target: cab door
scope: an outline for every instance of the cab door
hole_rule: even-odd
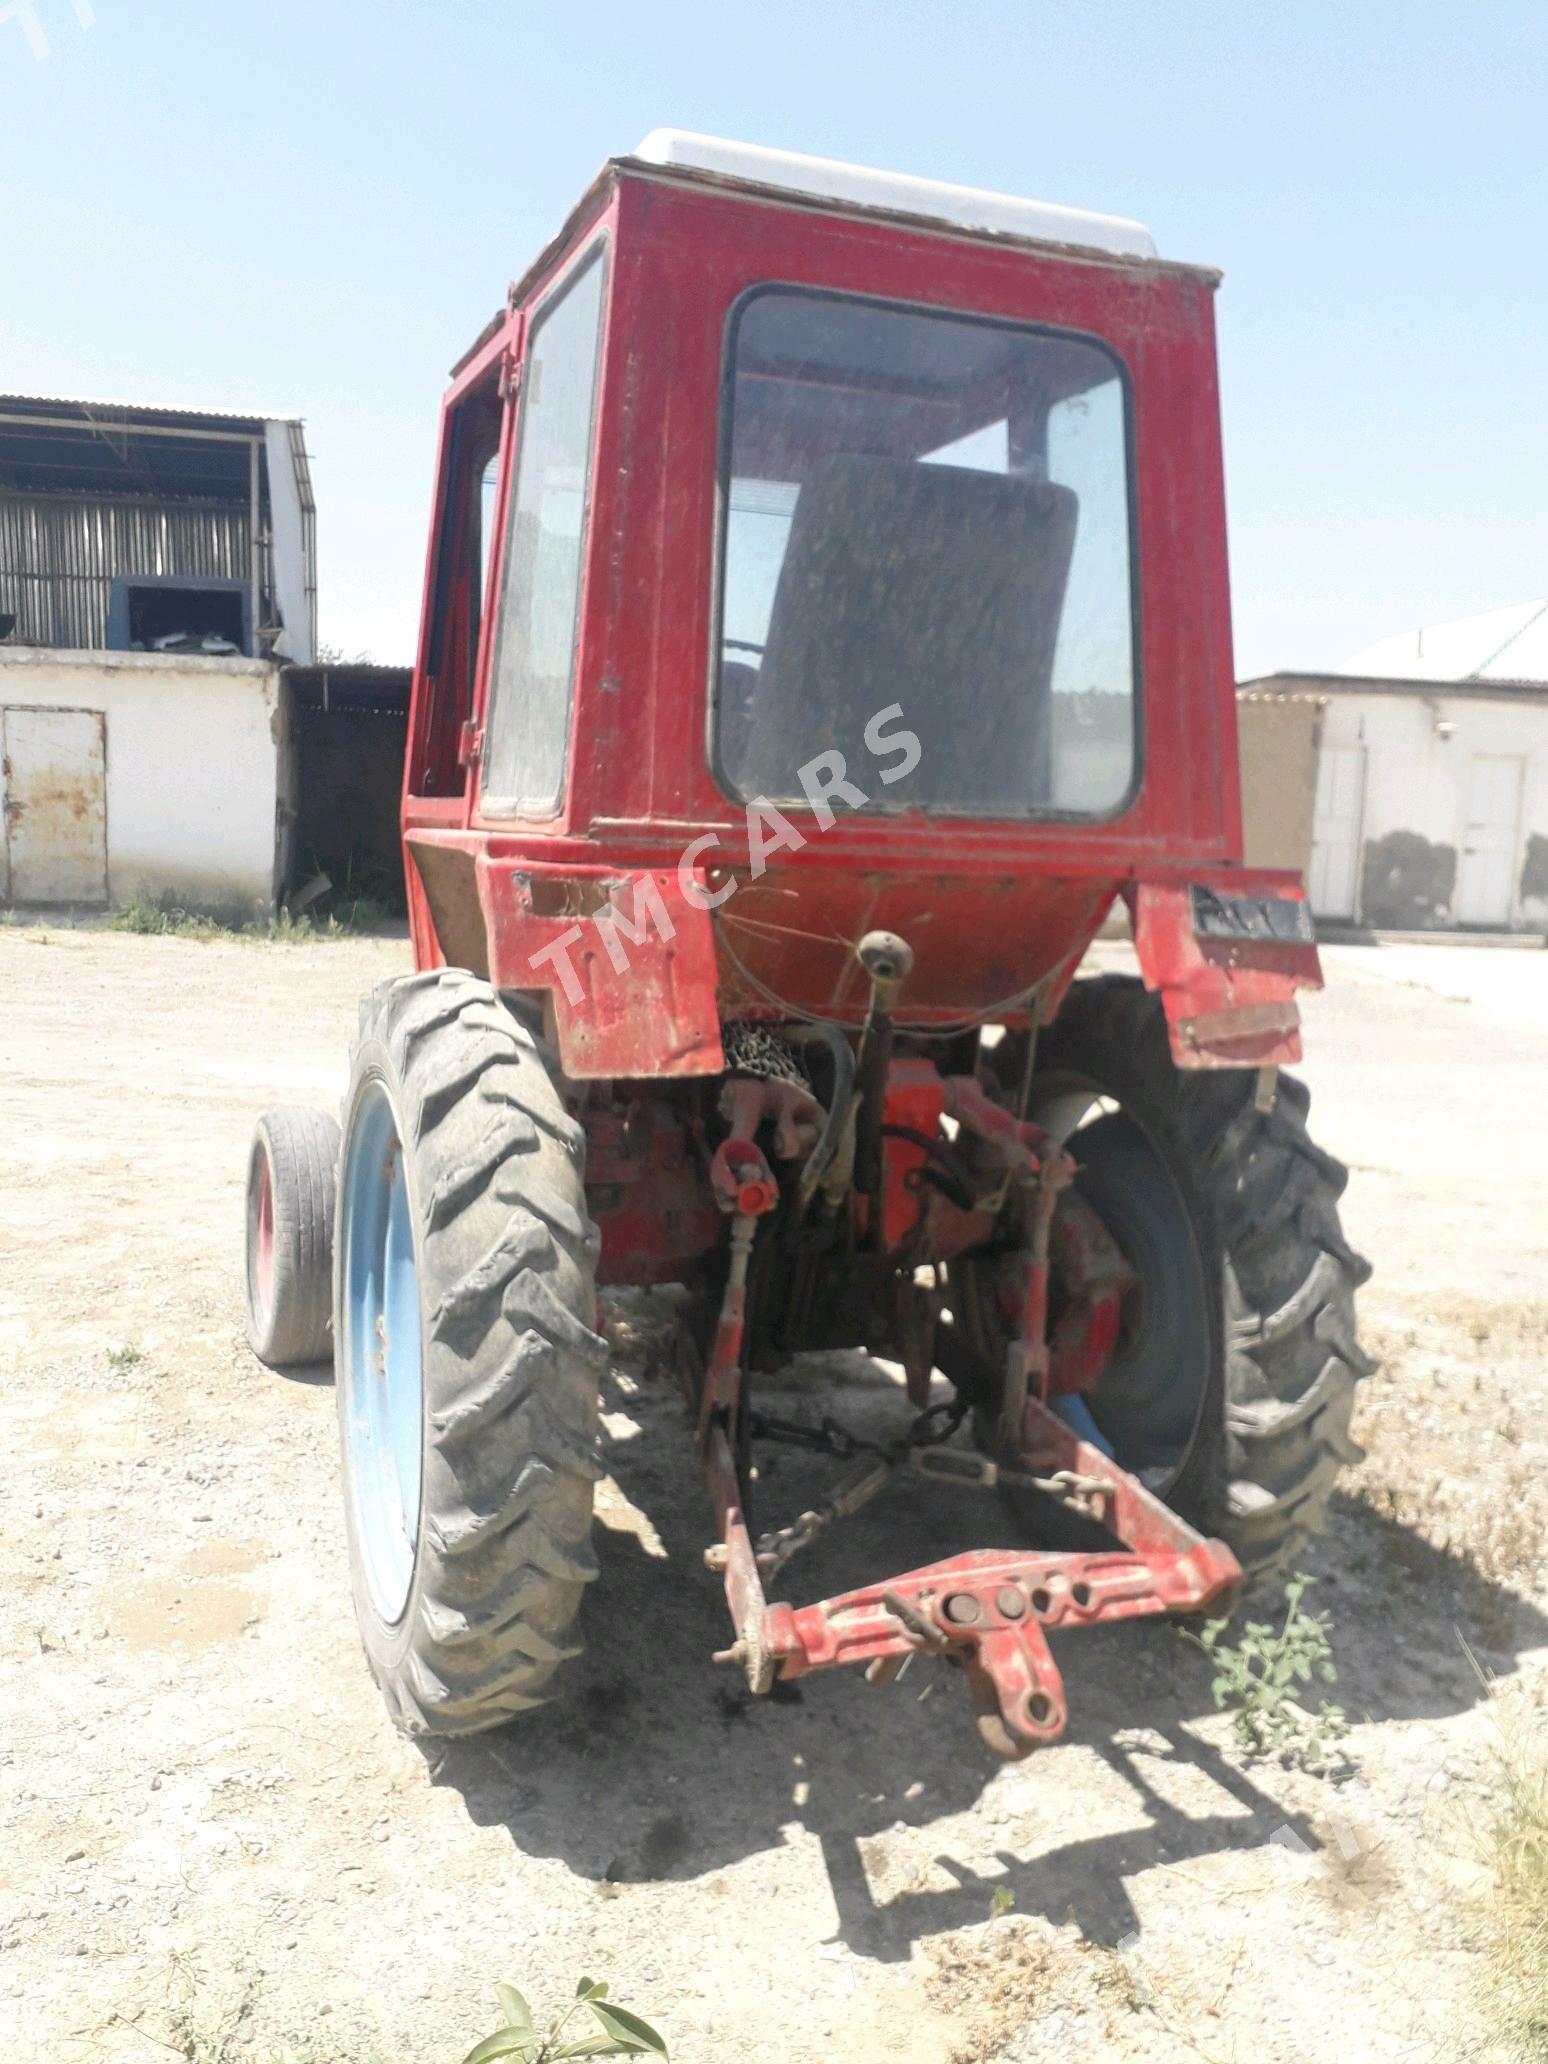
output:
[[[475,717],[487,655],[490,611],[495,581],[502,483],[508,471],[518,331],[514,323],[475,378],[449,399],[444,410],[435,507],[404,790],[406,821],[466,822],[471,772],[478,756],[479,738]]]
[[[606,272],[606,241],[600,238],[583,252],[532,312],[519,373],[513,459],[502,518],[503,534],[484,710],[478,806],[482,818],[553,826],[564,814],[592,484]]]

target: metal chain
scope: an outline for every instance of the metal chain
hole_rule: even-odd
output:
[[[938,1446],[952,1438],[967,1416],[968,1405],[960,1399],[950,1399],[917,1415],[904,1438],[890,1442],[871,1441],[827,1415],[815,1427],[751,1410],[747,1416],[749,1437],[821,1453],[842,1461],[868,1454],[891,1461],[903,1461],[914,1449]]]
[[[1113,1495],[1114,1486],[1109,1479],[1063,1469],[1045,1477],[1008,1468],[982,1456],[959,1451],[919,1457],[914,1466],[925,1475],[966,1486],[988,1489],[1004,1486],[1037,1491],[1086,1516],[1099,1518],[1102,1503]]]
[[[916,1449],[934,1447],[951,1438],[966,1416],[967,1405],[959,1400],[949,1400],[918,1415],[903,1440],[887,1444],[867,1440],[836,1420],[825,1417],[817,1428],[756,1413],[748,1414],[749,1437],[768,1439],[830,1455],[841,1460],[864,1459],[838,1483],[819,1507],[804,1513],[793,1523],[760,1536],[755,1551],[759,1572],[767,1583],[790,1559],[831,1527],[838,1519],[853,1514],[877,1494]]]
[[[748,1414],[749,1435],[860,1463],[842,1478],[819,1507],[802,1513],[794,1522],[761,1535],[754,1550],[763,1580],[770,1581],[791,1558],[827,1531],[837,1520],[855,1513],[881,1490],[899,1467],[909,1463],[922,1474],[968,1487],[991,1489],[1000,1486],[1030,1489],[1047,1496],[1079,1515],[1100,1521],[1115,1488],[1110,1480],[1065,1469],[1043,1476],[1004,1467],[986,1457],[944,1447],[965,1420],[969,1406],[955,1398],[919,1413],[902,1440],[885,1443],[868,1440],[828,1416],[815,1427],[758,1413]]]

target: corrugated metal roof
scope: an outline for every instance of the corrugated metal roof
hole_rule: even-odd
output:
[[[1548,702],[1548,680],[1497,678],[1455,679],[1392,674],[1313,673],[1288,670],[1238,684],[1239,698],[1254,693],[1277,696],[1288,690],[1329,696],[1371,694],[1446,699]]]
[[[99,416],[111,416],[119,420],[149,421],[163,418],[231,429],[235,434],[253,434],[265,421],[301,422],[305,419],[291,412],[267,409],[222,410],[62,395],[0,393],[0,410],[20,411],[30,409],[80,411],[79,420],[89,421]]]
[[[1326,695],[1292,687],[1281,687],[1274,685],[1277,677],[1268,677],[1237,687],[1237,699],[1239,703],[1260,704],[1304,704],[1324,709],[1328,699]]]
[[[1344,662],[1339,672],[1360,677],[1385,677],[1428,682],[1548,683],[1548,600],[1536,600],[1398,634],[1371,645]]]

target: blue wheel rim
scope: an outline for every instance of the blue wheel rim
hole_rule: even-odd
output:
[[[423,1360],[420,1294],[412,1209],[402,1144],[385,1085],[373,1079],[361,1090],[350,1127],[341,1200],[341,1401],[345,1471],[356,1542],[373,1606],[386,1624],[395,1625],[403,1616],[412,1580],[418,1539],[423,1452]]]

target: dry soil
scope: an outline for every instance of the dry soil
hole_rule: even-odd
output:
[[[1162,1626],[1083,1634],[1062,1644],[1074,1719],[1062,1745],[1012,1769],[981,1753],[956,1686],[914,1672],[885,1694],[839,1676],[754,1704],[708,1658],[725,1639],[717,1589],[699,1565],[708,1519],[671,1385],[651,1371],[649,1307],[616,1311],[598,1583],[566,1701],[493,1738],[424,1753],[391,1731],[356,1646],[345,1576],[330,1383],[270,1374],[245,1350],[239,1308],[241,1179],[252,1118],[274,1102],[336,1100],[359,993],[408,960],[401,940],[208,944],[23,924],[0,929],[0,2049],[5,2064],[165,2059],[452,2064],[493,2021],[497,1978],[558,1999],[587,1971],[663,2027],[683,2064],[885,2056],[927,2064],[1068,2056],[1314,2064],[1487,2055],[1481,1858],[1500,1719],[1539,1733],[1548,1680],[1544,1551],[1548,1312],[1548,953],[1336,948],[1306,1018],[1317,1135],[1353,1166],[1345,1224],[1378,1267],[1362,1315],[1385,1368],[1366,1385],[1360,1425],[1370,1448],[1313,1563],[1353,1724],[1342,1781],[1246,1761],[1212,1703],[1204,1657]],[[790,1575],[810,1596],[999,1531],[987,1508],[896,1493]],[[900,1409],[895,1389],[857,1356],[843,1363],[841,1410],[879,1423]],[[766,1491],[798,1505],[814,1478],[788,1463]]]

